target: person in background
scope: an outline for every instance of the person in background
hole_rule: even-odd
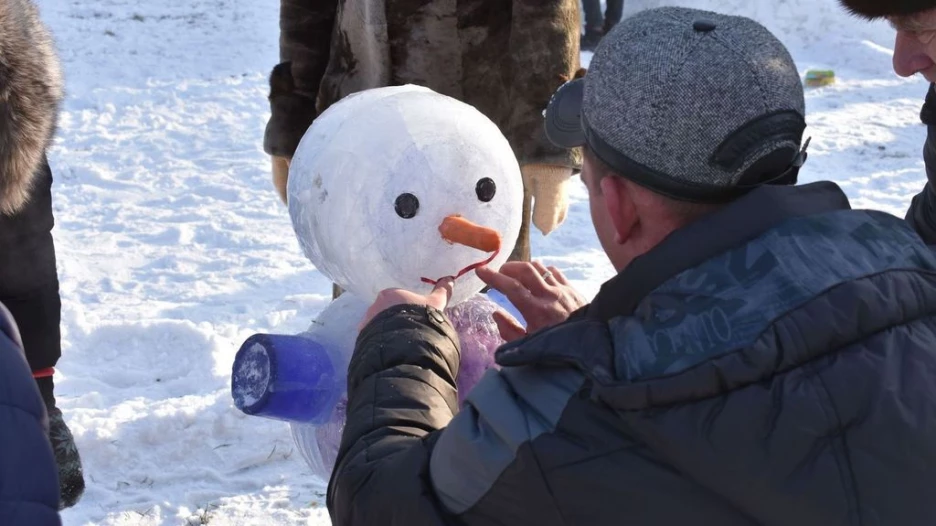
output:
[[[49,424],[45,406],[36,384],[32,379],[18,330],[8,310],[0,303],[0,524],[7,526],[59,526],[61,522],[58,511],[60,499],[56,462],[48,440]]]
[[[455,379],[459,369],[459,341],[444,313],[450,282],[423,296],[400,290],[383,291],[368,311],[348,371],[347,421],[326,502],[335,526],[435,524],[588,525],[929,525],[936,511],[936,281],[936,253],[904,220],[882,212],[852,209],[842,189],[830,180],[797,186],[798,173],[806,158],[804,90],[798,69],[784,45],[763,26],[747,18],[683,8],[649,9],[622,21],[599,45],[587,75],[559,88],[545,114],[547,134],[560,147],[585,147],[582,176],[598,241],[618,272],[587,305],[558,270],[518,261],[476,272],[484,281],[507,296],[529,324],[525,329],[499,317],[506,343],[495,355],[502,369],[488,372],[459,406]]]
[[[564,221],[568,206],[566,183],[580,166],[580,151],[558,148],[547,140],[541,126],[542,113],[555,89],[578,73],[580,21],[578,0],[462,0],[458,2],[401,0],[280,0],[280,63],[274,67],[270,79],[271,116],[264,135],[264,151],[271,156],[274,186],[285,203],[289,163],[302,136],[316,116],[347,95],[367,89],[413,83],[473,105],[499,126],[517,155],[524,181],[523,218],[519,237],[509,259],[530,261],[530,222],[546,236]]]
[[[73,437],[56,402],[54,391],[54,369],[61,356],[61,304],[54,243],[51,231],[54,225],[51,190],[53,177],[45,154],[54,136],[63,90],[60,66],[51,36],[41,21],[36,6],[29,0],[0,0],[0,301],[9,309],[21,332],[25,355],[47,410],[49,421],[49,435],[58,465],[62,507],[70,507],[80,499],[85,487],[81,462]]]
[[[608,33],[622,18],[624,0],[607,0],[606,9],[603,16],[601,9],[601,0],[582,0],[585,22],[585,29],[580,40],[580,48],[585,51],[594,51],[604,35]]]
[[[893,69],[899,76],[908,77],[919,74],[931,83],[920,114],[921,120],[928,128],[923,150],[925,166],[928,182],[921,193],[914,197],[907,219],[928,243],[936,245],[936,84],[936,30],[936,0],[892,0],[885,2],[874,0],[841,0],[841,4],[852,13],[869,20],[886,18],[897,31],[893,55]]]

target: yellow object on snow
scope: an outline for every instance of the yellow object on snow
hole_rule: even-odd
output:
[[[806,72],[805,85],[808,87],[820,87],[830,85],[835,82],[835,73],[831,70],[810,70]]]

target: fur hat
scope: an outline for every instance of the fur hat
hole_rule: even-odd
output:
[[[902,16],[913,15],[931,9],[936,9],[936,0],[839,0],[842,5],[849,11],[857,16],[871,20],[891,16]]]

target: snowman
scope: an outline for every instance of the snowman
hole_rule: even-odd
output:
[[[502,266],[519,234],[523,193],[521,174],[514,153],[497,126],[474,107],[422,87],[410,85],[369,90],[346,97],[317,118],[302,139],[291,164],[287,190],[290,217],[301,248],[317,269],[345,291],[318,316],[303,337],[329,356],[338,393],[328,404],[328,418],[314,423],[290,421],[293,436],[308,465],[326,480],[332,470],[344,422],[346,373],[362,317],[382,289],[399,288],[428,294],[439,279],[454,276],[454,290],[446,313],[459,334],[463,358],[457,380],[460,396],[464,396],[493,363],[493,351],[503,343],[491,315],[500,307],[481,292],[485,285],[472,271],[480,265]]]

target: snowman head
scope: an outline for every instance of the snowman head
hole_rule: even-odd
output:
[[[420,86],[378,88],[348,96],[322,113],[304,135],[292,160],[288,182],[288,204],[293,226],[303,251],[316,267],[339,286],[370,301],[383,289],[400,288],[425,293],[432,289],[430,282],[449,276],[456,276],[452,306],[480,291],[484,285],[470,269],[486,260],[495,269],[505,262],[519,235],[523,195],[522,180],[514,152],[496,125],[473,107]]]

